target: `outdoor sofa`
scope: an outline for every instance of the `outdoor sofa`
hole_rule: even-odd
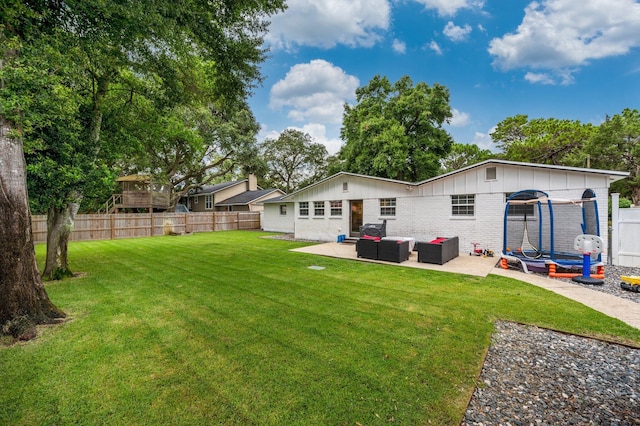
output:
[[[357,257],[375,260],[380,260],[399,263],[409,259],[410,251],[410,241],[404,240],[389,239],[374,237],[368,237],[366,236],[359,239],[356,243],[356,247]]]
[[[440,237],[428,242],[417,242],[415,248],[418,253],[418,262],[436,264],[442,265],[459,255],[459,245],[458,236],[449,238]]]

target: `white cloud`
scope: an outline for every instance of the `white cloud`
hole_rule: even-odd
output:
[[[271,88],[269,105],[271,109],[289,108],[288,118],[298,122],[309,121],[323,123],[340,123],[342,119],[343,106],[346,101],[355,99],[355,91],[359,85],[359,80],[354,76],[348,75],[340,68],[324,60],[316,59],[308,63],[298,64],[292,67],[283,79],[279,81]]]
[[[283,12],[272,17],[269,32],[265,39],[273,48],[290,49],[297,45],[302,45],[331,48],[339,44],[350,46],[359,46],[370,47],[382,38],[381,33],[388,29],[390,18],[390,9],[389,0],[289,0],[287,9]]]
[[[428,46],[428,47],[438,55],[442,55],[443,54],[442,50],[438,44],[438,43],[432,40]]]
[[[343,143],[339,138],[332,138],[327,135],[327,128],[325,125],[317,123],[309,123],[300,128],[295,128],[309,134],[313,138],[315,143],[320,143],[324,145],[327,149],[329,155],[333,155],[337,153],[340,149]]]
[[[561,70],[554,70],[548,73],[544,73],[526,72],[524,79],[533,84],[552,85],[569,85],[574,83],[574,78],[572,74],[576,70],[569,69],[565,69]]]
[[[433,9],[437,10],[440,16],[453,16],[461,9],[482,9],[484,2],[483,0],[414,0],[417,2],[425,6],[426,9]]]
[[[496,146],[491,137],[490,134],[496,130],[496,127],[494,126],[485,133],[479,132],[475,132],[472,143],[476,145],[481,149],[485,149],[489,150],[493,152],[497,152],[500,150]]]
[[[526,8],[523,20],[514,33],[507,34],[490,42],[489,53],[494,56],[494,65],[504,70],[526,67],[537,69],[565,70],[585,65],[591,60],[627,54],[632,48],[640,46],[640,3],[633,0],[604,1],[600,0],[547,0],[539,2],[532,2]]]
[[[406,43],[396,39],[394,39],[392,47],[395,52],[398,53],[402,54],[406,53]]]
[[[470,124],[470,116],[468,113],[462,112],[455,108],[452,108],[452,117],[449,125],[453,127],[464,127]]]
[[[467,24],[463,27],[457,26],[450,21],[445,25],[443,30],[443,34],[453,41],[457,42],[465,40],[471,32],[472,30],[471,26]]]
[[[527,72],[525,76],[525,80],[529,81],[530,83],[548,85],[555,85],[556,83],[555,79],[553,79],[551,75],[547,73],[541,73]]]

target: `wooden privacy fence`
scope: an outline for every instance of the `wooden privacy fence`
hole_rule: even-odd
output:
[[[112,214],[78,214],[70,240],[75,241],[118,239],[166,235],[170,233],[181,233],[206,232],[228,230],[251,230],[260,229],[260,212],[205,212],[203,213],[134,213]],[[45,215],[33,215],[32,220],[32,227],[34,243],[46,243],[47,229],[47,221]]]

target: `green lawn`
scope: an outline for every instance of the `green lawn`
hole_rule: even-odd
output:
[[[439,424],[458,425],[478,376],[496,319],[519,321],[587,335],[597,335],[640,344],[640,331],[545,290],[501,277],[482,278],[314,256],[287,251],[305,244],[261,238],[262,232],[218,232],[186,236],[75,243],[69,247],[73,270],[87,275],[46,285],[51,299],[70,316],[70,322],[41,330],[38,340],[0,349],[0,424],[209,424],[304,425]],[[45,247],[37,246],[40,260]],[[324,270],[308,269],[313,265],[323,266]]]

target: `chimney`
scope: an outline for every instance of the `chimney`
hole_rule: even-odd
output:
[[[257,189],[257,178],[254,174],[250,174],[248,175],[247,190],[250,191],[256,191]]]

